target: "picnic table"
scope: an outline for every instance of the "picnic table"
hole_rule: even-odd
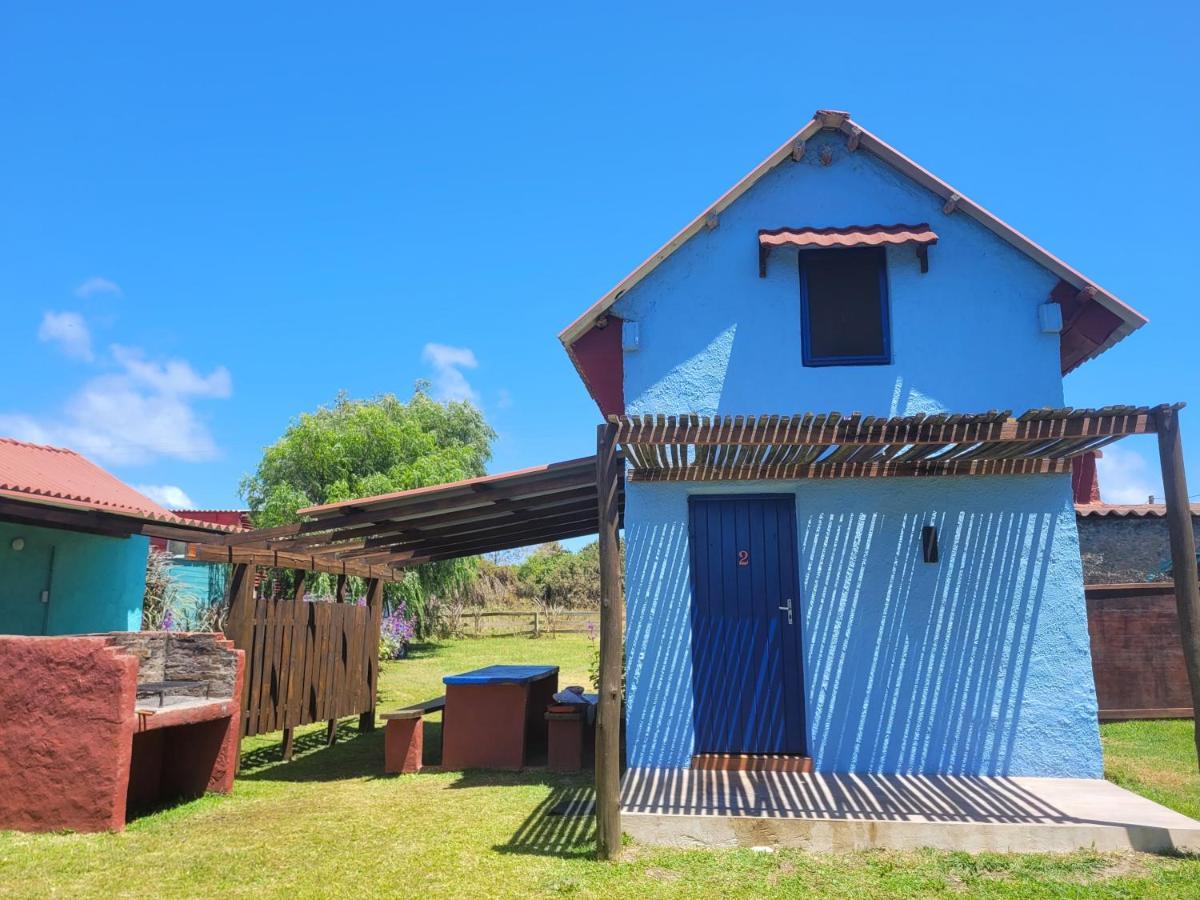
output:
[[[544,665],[493,665],[461,674],[445,676],[446,702],[443,718],[443,768],[452,770],[471,768],[519,770],[526,764],[530,750],[545,748],[547,739],[547,723],[543,714],[557,691],[559,667]]]

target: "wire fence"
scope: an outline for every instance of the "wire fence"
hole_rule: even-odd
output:
[[[597,633],[599,623],[599,609],[582,610],[492,610],[464,611],[455,621],[443,615],[436,620],[436,631],[467,637],[506,636]]]

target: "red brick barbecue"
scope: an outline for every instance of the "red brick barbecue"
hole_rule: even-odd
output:
[[[0,829],[98,831],[123,829],[128,816],[174,801],[195,798],[207,792],[230,792],[237,762],[240,695],[245,656],[220,634],[141,632],[59,637],[0,636],[0,711]]]

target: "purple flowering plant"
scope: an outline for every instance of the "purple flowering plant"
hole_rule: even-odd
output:
[[[400,605],[381,620],[379,659],[386,660],[403,659],[406,655],[408,646],[416,636],[416,624],[415,617],[408,615],[405,607]]]

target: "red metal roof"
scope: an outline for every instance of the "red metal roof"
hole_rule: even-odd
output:
[[[1076,504],[1077,517],[1117,517],[1152,518],[1166,516],[1166,507],[1162,504],[1116,504],[1097,503],[1093,504]],[[1192,515],[1200,517],[1200,504],[1191,504]]]
[[[766,246],[793,246],[815,248],[874,246],[914,243],[928,245],[936,243],[939,238],[927,223],[915,225],[881,225],[813,228],[809,227],[793,228],[764,229],[759,231],[759,244]]]
[[[20,500],[49,502],[54,505],[101,510],[148,520],[225,531],[230,528],[185,521],[72,450],[23,442],[8,438],[0,438],[0,495]]]

